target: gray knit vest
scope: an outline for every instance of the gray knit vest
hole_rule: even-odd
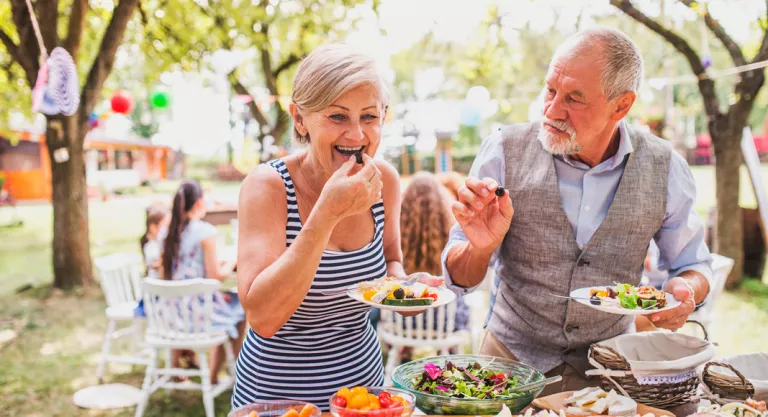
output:
[[[506,165],[506,185],[509,190],[514,210],[513,220],[500,249],[500,262],[497,271],[499,287],[488,325],[489,330],[521,361],[546,372],[566,362],[583,373],[588,367],[586,352],[591,343],[607,339],[632,330],[634,321],[631,317],[600,312],[572,301],[553,297],[549,293],[565,296],[575,289],[591,286],[608,286],[618,283],[638,284],[650,241],[660,228],[665,216],[668,170],[672,147],[659,138],[628,128],[633,150],[627,158],[623,174],[607,215],[589,242],[580,250],[574,237],[574,232],[564,211],[552,154],[546,152],[536,138],[540,125],[527,123],[509,126],[502,131]]]

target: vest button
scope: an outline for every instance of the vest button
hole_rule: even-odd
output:
[[[566,331],[566,332],[570,333],[574,330],[574,326],[570,325],[567,325],[565,329]]]

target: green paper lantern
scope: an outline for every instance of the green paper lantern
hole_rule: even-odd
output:
[[[169,107],[171,103],[171,96],[169,92],[162,90],[158,89],[153,91],[150,96],[150,103],[153,109],[165,109]]]

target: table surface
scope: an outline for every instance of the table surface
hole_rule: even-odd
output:
[[[665,409],[672,413],[676,416],[681,417],[689,416],[696,413],[698,406],[694,403],[691,403],[680,406]],[[321,417],[333,417],[330,412],[323,412]],[[480,416],[451,416],[454,417],[482,417]],[[413,415],[414,416],[418,415],[415,412]],[[437,417],[435,416],[426,416],[429,417]]]

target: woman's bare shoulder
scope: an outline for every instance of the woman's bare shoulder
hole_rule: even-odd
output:
[[[265,164],[261,164],[250,172],[243,181],[240,188],[240,196],[239,201],[240,209],[258,207],[281,207],[274,202],[285,200],[286,194],[283,178],[279,172],[273,168]]]

